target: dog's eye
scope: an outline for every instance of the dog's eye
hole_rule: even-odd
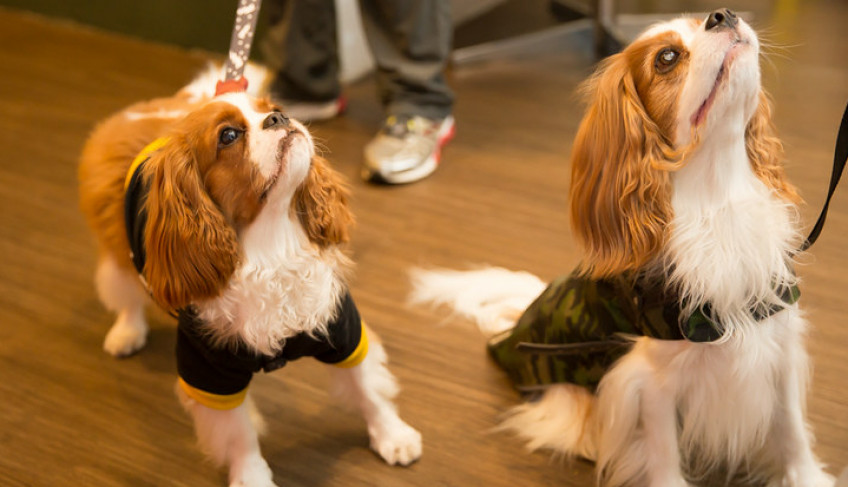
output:
[[[676,50],[669,48],[667,48],[660,51],[655,58],[655,69],[661,73],[665,73],[671,70],[676,65],[680,58],[680,53]]]
[[[236,141],[240,137],[241,133],[239,130],[231,127],[227,127],[222,129],[219,135],[219,146],[226,146],[230,145]]]

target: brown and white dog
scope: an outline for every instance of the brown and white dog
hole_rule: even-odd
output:
[[[683,18],[653,26],[620,53],[606,59],[584,87],[589,106],[577,133],[572,152],[571,214],[573,231],[585,250],[577,275],[587,280],[659,278],[683,318],[708,305],[718,339],[710,342],[613,335],[630,342],[626,352],[602,374],[596,393],[569,381],[550,385],[540,400],[516,407],[504,426],[528,440],[529,446],[597,460],[598,482],[604,486],[683,487],[720,472],[744,476],[772,487],[832,487],[833,481],[812,453],[812,436],[805,419],[808,361],[804,345],[807,322],[797,303],[786,304],[778,292],[797,283],[792,264],[800,244],[797,192],[786,179],[782,164],[783,147],[774,130],[769,102],[760,85],[759,40],[752,29],[728,9],[717,10],[705,19]],[[416,272],[413,301],[445,304],[476,321],[486,332],[512,334],[515,320],[546,286],[533,276],[490,268],[464,272],[437,270]],[[778,310],[760,317],[760,309]],[[561,305],[545,301],[548,310]]]
[[[348,192],[340,176],[315,151],[312,138],[303,125],[284,116],[277,106],[242,92],[211,97],[218,72],[213,69],[173,96],[135,104],[99,124],[84,147],[79,171],[81,207],[99,243],[100,258],[95,282],[103,304],[118,315],[103,346],[113,356],[130,355],[144,346],[148,329],[143,310],[150,297],[167,311],[180,311],[178,356],[182,347],[201,361],[209,354],[239,350],[242,356],[270,358],[289,352],[286,344],[305,343],[306,348],[325,362],[343,365],[336,369],[335,384],[365,415],[372,448],[389,464],[409,465],[421,455],[421,435],[399,418],[392,400],[398,389],[394,378],[386,367],[386,353],[371,331],[362,328],[345,283],[352,265],[341,249],[353,219],[347,205]],[[259,419],[245,394],[251,371],[239,375],[243,390],[208,391],[187,377],[205,377],[215,383],[230,365],[224,360],[211,372],[198,369],[197,363],[178,357],[180,369],[179,397],[193,417],[201,448],[217,462],[228,467],[231,486],[272,486],[272,474],[260,451],[254,422]],[[132,179],[142,191],[137,210],[127,217],[127,185]],[[336,331],[354,341],[350,351],[338,356],[334,348]],[[253,366],[270,370],[285,364],[285,360]],[[130,257],[132,235],[139,246]],[[132,261],[141,253],[146,255],[141,265]],[[129,170],[134,161],[142,163],[134,172]]]

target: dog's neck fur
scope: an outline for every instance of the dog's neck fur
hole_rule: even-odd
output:
[[[310,242],[297,217],[292,211],[289,197],[277,202],[269,202],[256,219],[241,235],[243,252],[242,262],[219,297],[199,305],[201,318],[210,332],[214,342],[231,345],[237,341],[262,354],[273,355],[283,349],[285,339],[300,333],[325,336],[328,323],[335,317],[340,300],[346,288],[346,275],[352,263],[338,248],[319,249]]]
[[[673,175],[672,205],[674,214],[664,262],[671,281],[692,308],[709,302],[719,321],[729,336],[757,323],[751,315],[752,307],[761,304],[781,304],[775,290],[777,286],[794,284],[795,278],[792,269],[792,256],[798,241],[794,207],[781,199],[755,175],[746,151],[744,118],[740,115],[714,127],[683,168]]]
[[[775,386],[796,370],[807,370],[801,341],[806,323],[796,305],[759,321],[752,315],[752,307],[762,304],[781,304],[775,288],[796,283],[791,261],[800,240],[797,230],[797,210],[755,174],[746,150],[745,128],[748,118],[740,111],[730,113],[703,135],[701,144],[688,158],[685,166],[672,175],[672,206],[674,214],[663,259],[672,286],[676,288],[690,308],[709,303],[724,334],[720,340],[706,346],[684,341],[672,343],[649,342],[643,351],[658,363],[670,364],[665,379],[670,390],[677,391],[676,410],[681,425],[677,437],[683,463],[696,478],[724,465],[731,473],[752,460],[752,452],[760,451],[772,429],[778,404],[791,403]],[[788,394],[803,394],[802,385]],[[802,373],[797,379],[803,385],[804,377]]]

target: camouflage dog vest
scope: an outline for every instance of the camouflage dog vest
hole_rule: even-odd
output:
[[[495,361],[506,371],[518,390],[527,393],[541,390],[552,384],[566,382],[595,389],[605,373],[615,361],[628,351],[633,343],[625,336],[644,336],[665,340],[686,340],[694,342],[712,342],[721,337],[720,331],[708,317],[711,313],[709,305],[704,305],[690,316],[681,316],[680,300],[666,292],[661,282],[634,279],[627,275],[599,280],[588,279],[576,273],[558,278],[527,308],[514,327],[489,340],[488,350]],[[780,289],[781,300],[788,306],[796,302],[801,294],[796,286]],[[759,320],[783,310],[785,305],[752,310],[754,317]]]

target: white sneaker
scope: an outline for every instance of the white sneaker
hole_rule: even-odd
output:
[[[302,122],[306,122],[325,121],[333,118],[343,113],[347,105],[346,99],[342,96],[335,99],[323,102],[307,102],[283,99],[281,102],[284,114],[289,117]]]
[[[441,120],[433,120],[418,116],[408,117],[389,116],[382,130],[364,148],[364,163],[361,176],[367,181],[395,184],[404,184],[420,180],[432,174],[438,166],[441,158],[441,151],[445,144],[453,138],[455,131],[454,120],[451,115]]]

